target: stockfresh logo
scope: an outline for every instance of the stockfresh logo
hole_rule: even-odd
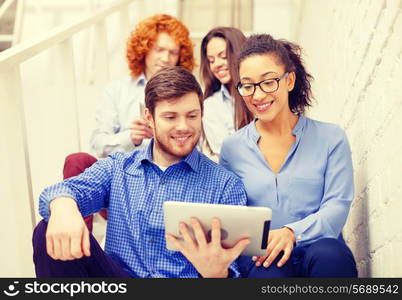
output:
[[[19,281],[14,281],[12,285],[11,283],[8,287],[8,289],[3,291],[4,294],[11,297],[17,296],[20,292],[17,288],[17,286],[19,283]]]

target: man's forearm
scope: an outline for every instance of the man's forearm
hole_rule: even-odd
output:
[[[73,198],[67,197],[60,197],[51,201],[49,205],[49,209],[51,213],[56,212],[62,212],[75,211],[79,211],[78,206],[76,202]]]

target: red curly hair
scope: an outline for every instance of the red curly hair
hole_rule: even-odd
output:
[[[127,58],[130,70],[131,70],[131,76],[136,77],[145,71],[145,57],[152,47],[156,40],[158,33],[165,32],[171,36],[180,47],[178,65],[185,68],[191,72],[193,70],[195,63],[193,53],[193,45],[189,36],[189,31],[186,26],[177,19],[169,15],[163,14],[158,14],[142,20],[132,32],[127,42]]]

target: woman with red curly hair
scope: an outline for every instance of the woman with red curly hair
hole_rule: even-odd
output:
[[[155,15],[140,22],[132,33],[127,42],[127,58],[132,77],[136,77],[145,72],[148,67],[146,64],[146,58],[151,53],[160,33],[168,35],[176,44],[179,47],[178,52],[173,52],[178,59],[174,65],[179,65],[191,71],[193,70],[194,65],[193,46],[189,38],[189,31],[180,21],[168,15],[162,14],[160,15]]]

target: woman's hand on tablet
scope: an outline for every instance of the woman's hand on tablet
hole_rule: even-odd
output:
[[[272,230],[269,233],[267,255],[258,257],[253,255],[252,259],[256,264],[257,268],[262,265],[263,267],[268,268],[280,253],[284,253],[276,266],[281,267],[286,263],[290,256],[293,249],[295,240],[295,236],[292,230],[287,227],[283,227],[283,228]]]
[[[228,277],[228,270],[229,266],[242,252],[250,243],[249,239],[241,239],[233,248],[227,249],[223,248],[221,244],[221,227],[219,218],[212,218],[211,240],[209,243],[201,225],[197,218],[191,218],[191,226],[193,229],[195,240],[193,240],[190,234],[188,226],[183,222],[179,224],[180,231],[183,237],[183,241],[181,241],[176,237],[170,234],[165,235],[193,265],[201,275],[203,277],[207,277],[224,278]]]

